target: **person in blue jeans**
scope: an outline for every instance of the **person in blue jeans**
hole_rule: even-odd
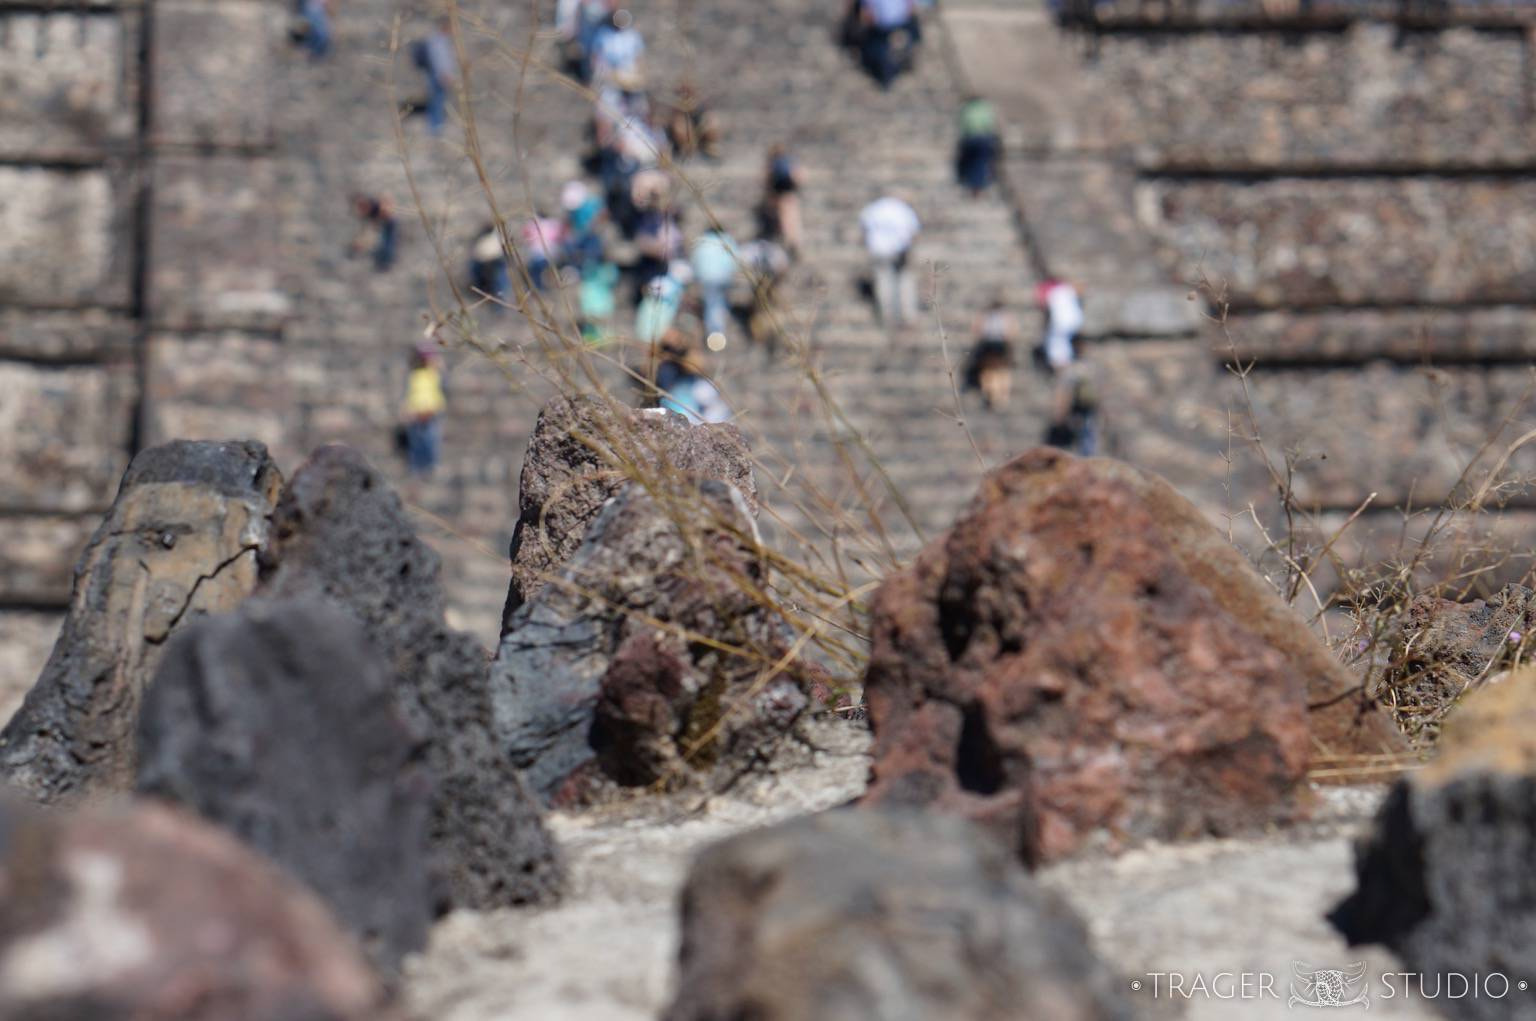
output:
[[[884,89],[888,90],[904,65],[908,63],[922,37],[914,0],[861,0],[861,19],[863,23],[862,60],[866,69]],[[905,38],[900,50],[895,46],[895,37],[899,34]]]
[[[304,42],[313,60],[320,60],[326,57],[330,50],[332,38],[328,0],[302,0],[300,9],[306,25]]]
[[[427,89],[424,105],[430,132],[438,136],[446,123],[447,104],[450,92],[457,82],[458,72],[456,52],[451,33],[451,21],[446,17],[439,20],[437,30],[425,39],[418,40],[412,47],[412,60],[425,77]]]

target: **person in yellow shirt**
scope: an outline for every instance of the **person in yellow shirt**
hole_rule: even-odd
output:
[[[422,347],[413,352],[403,411],[408,469],[414,475],[430,478],[439,460],[441,441],[441,417],[446,405],[438,356],[436,351]]]

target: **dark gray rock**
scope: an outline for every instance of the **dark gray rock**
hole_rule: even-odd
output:
[[[10,1021],[386,1021],[394,1017],[384,991],[353,942],[314,895],[226,833],[162,804],[118,802],[71,812],[47,812],[0,802],[0,880],[6,891],[0,915],[0,1016]]]
[[[1536,990],[1518,990],[1517,983],[1536,974],[1536,907],[1530,862],[1536,857],[1536,670],[1528,667],[1506,675],[1468,695],[1445,724],[1436,760],[1398,781],[1356,851],[1357,888],[1328,918],[1352,944],[1381,943],[1392,949],[1419,978],[1414,981],[1447,1017],[1483,1021],[1536,1020]],[[1463,984],[1476,976],[1479,995],[1457,995]],[[1507,996],[1500,976],[1508,978]]]
[[[134,736],[141,693],[155,672],[167,638],[198,616],[231,610],[250,594],[257,579],[257,552],[267,540],[268,518],[283,480],[261,444],[253,443],[174,442],[139,453],[126,472],[113,505],[78,562],[68,616],[40,679],[0,736],[0,776],[37,802],[52,803],[131,789],[135,770]]]
[[[233,833],[318,891],[382,967],[394,970],[405,953],[423,947],[433,916],[426,841],[432,786],[419,760],[420,743],[396,708],[393,673],[354,617],[331,604],[306,598],[278,603],[256,598],[235,613],[198,622],[174,641],[145,696],[139,724],[139,791],[179,804]]]
[[[722,1018],[751,1018],[755,1021],[917,1021],[929,1018],[983,1021],[1083,1021],[1132,1017],[1112,973],[1095,955],[1083,923],[1058,896],[1036,884],[1001,847],[955,816],[842,808],[733,838],[705,850],[692,870],[683,893],[679,991],[664,1021],[711,1021]]]
[[[766,565],[761,561],[750,510],[740,492],[724,482],[708,480],[658,496],[633,483],[603,508],[564,571],[513,615],[491,670],[498,734],[537,792],[551,802],[565,804],[599,799],[609,784],[715,787],[767,756],[808,704],[806,669],[788,657],[789,631],[765,595]],[[790,659],[785,669],[772,672],[781,659]]]
[[[512,578],[503,617],[503,633],[509,626],[512,615],[569,561],[603,504],[632,480],[661,489],[681,476],[723,480],[738,488],[755,516],[758,505],[750,451],[735,425],[690,425],[684,417],[661,409],[637,410],[601,397],[557,397],[543,408],[530,440],[520,479],[519,514],[511,543]]]
[[[296,473],[273,515],[272,544],[263,561],[262,594],[278,597],[318,596],[335,602],[357,617],[372,641],[384,651],[394,673],[399,704],[412,729],[426,738],[425,758],[436,790],[429,841],[446,906],[485,908],[548,901],[557,895],[563,874],[556,850],[542,823],[541,810],[494,737],[486,655],[470,635],[447,629],[437,555],[419,540],[385,479],[355,451],[337,445],[319,449]]]

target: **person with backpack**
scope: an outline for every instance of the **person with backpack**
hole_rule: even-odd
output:
[[[862,0],[861,17],[864,28],[861,44],[862,62],[866,70],[880,85],[887,92],[902,69],[910,66],[921,39],[921,32],[914,0]]]
[[[436,30],[426,38],[417,40],[411,47],[412,63],[423,73],[427,89],[425,99],[417,103],[408,104],[407,113],[425,112],[431,134],[438,136],[446,123],[448,95],[458,82],[458,65],[455,45],[451,33],[451,20],[446,16],[439,19]]]

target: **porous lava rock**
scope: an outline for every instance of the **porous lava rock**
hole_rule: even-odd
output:
[[[874,600],[872,650],[865,691],[876,742],[869,801],[939,805],[995,827],[1030,863],[1062,857],[1092,844],[1117,848],[1146,838],[1175,839],[1232,831],[1291,818],[1304,809],[1309,755],[1345,736],[1372,748],[1397,746],[1397,733],[1381,713],[1338,703],[1308,714],[1308,699],[1348,698],[1350,679],[1234,549],[1166,482],[1120,463],[1038,448],[988,474],[976,497],[949,532],[930,543],[910,568],[886,580]]]
[[[692,869],[683,892],[679,989],[664,1021],[710,1021],[721,1018],[751,1018],[755,1021],[828,1021],[851,1018],[943,1018],[955,1021],[1106,1021],[1134,1016],[1112,973],[1095,955],[1083,923],[1057,895],[1039,886],[1002,847],[957,817],[898,810],[839,809],[737,836],[705,850]]]
[[[757,500],[750,450],[736,426],[728,424],[690,424],[683,416],[661,409],[637,410],[598,396],[561,397],[551,400],[541,412],[529,441],[520,478],[519,513],[511,544],[512,577],[503,619],[504,633],[513,614],[570,559],[602,505],[633,479],[659,489],[684,477],[717,479],[735,486],[755,515]]]
[[[537,792],[552,803],[571,804],[600,799],[612,785],[712,788],[766,759],[808,705],[805,671],[789,654],[790,632],[766,595],[766,572],[748,504],[736,488],[714,479],[658,493],[632,483],[604,507],[563,572],[514,614],[491,669],[498,730],[507,749]]]
[[[270,514],[282,483],[280,473],[260,443],[175,442],[142,451],[129,465],[112,506],[78,562],[69,609],[56,644],[38,681],[0,735],[0,774],[10,786],[41,803],[60,803],[132,789],[136,758],[134,740],[140,697],[155,671],[169,636],[201,615],[231,610],[250,594],[257,581],[257,552],[266,540]]]
[[[45,812],[8,802],[0,809],[0,1005],[0,1016],[18,1021],[380,1021],[391,1017],[383,990],[352,941],[311,893],[226,833],[167,806],[119,802],[67,812]]]
[[[426,840],[431,801],[430,781],[417,763],[420,743],[397,709],[393,673],[355,618],[329,603],[308,599],[279,602],[256,598],[233,614],[199,621],[174,640],[144,698],[140,719],[138,786],[142,793],[172,801],[229,830],[319,892],[380,966],[393,971],[405,953],[423,947],[433,917]]]
[[[317,450],[295,474],[273,513],[272,539],[264,556],[260,593],[275,599],[313,597],[332,601],[354,615],[391,665],[398,702],[413,732],[425,739],[425,760],[435,790],[429,841],[444,907],[488,908],[549,901],[557,895],[564,874],[557,850],[543,823],[541,809],[494,736],[486,653],[470,635],[447,628],[438,556],[417,537],[398,498],[381,474],[350,447],[328,446]]]
[[[1536,669],[1526,667],[1503,675],[1467,696],[1446,720],[1434,761],[1396,781],[1370,830],[1356,846],[1356,890],[1331,913],[1330,921],[1352,944],[1381,943],[1392,949],[1410,970],[1423,976],[1413,987],[1434,995],[1436,1006],[1450,1018],[1536,1019],[1536,993],[1518,990],[1516,983],[1536,973],[1536,902],[1532,898],[1531,861],[1536,858]],[[1456,995],[1470,978],[1477,982],[1476,995]]]

